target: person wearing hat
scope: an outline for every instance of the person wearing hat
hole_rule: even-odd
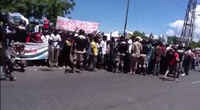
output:
[[[141,43],[139,42],[143,40],[139,37],[139,36],[137,37],[136,38],[134,43],[133,41],[132,52],[132,59],[131,64],[132,62],[131,67],[131,69],[130,74],[134,75],[136,72],[138,64],[138,58],[139,58],[141,53],[143,49],[143,47]]]

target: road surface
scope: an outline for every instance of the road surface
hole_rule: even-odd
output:
[[[130,76],[131,75],[117,73],[117,74],[110,73],[103,70],[99,70],[98,72],[84,72],[80,74],[64,74],[63,69],[39,70],[30,69],[23,73],[16,73],[17,82],[1,81],[1,110],[200,110],[200,72],[192,72],[190,76],[185,77],[181,77],[179,81],[176,82],[172,81],[161,81],[158,77],[152,76],[140,76],[142,75]]]

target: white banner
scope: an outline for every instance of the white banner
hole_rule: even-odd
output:
[[[37,60],[48,59],[48,43],[26,43],[25,46],[25,54],[20,56],[15,59],[19,60]]]
[[[81,21],[77,20],[73,20],[66,18],[58,16],[57,19],[56,25],[56,29],[71,31],[74,31],[83,30],[87,33],[90,33],[98,31],[98,29],[99,23],[93,22]]]

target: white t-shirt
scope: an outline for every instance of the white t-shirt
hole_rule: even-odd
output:
[[[129,44],[129,48],[128,52],[131,53],[132,51],[133,43],[131,39],[129,39],[128,44]]]
[[[58,42],[61,41],[61,36],[59,34],[53,35],[55,34],[51,34],[50,40],[54,41],[53,44],[55,46],[57,46]]]
[[[87,38],[83,35],[82,35],[77,36],[81,39],[85,39]]]
[[[43,42],[44,43],[48,43],[48,42],[50,38],[50,36],[48,35],[42,35],[41,38]]]
[[[50,40],[55,41],[61,41],[61,37],[58,33],[57,35],[51,34]]]
[[[172,49],[171,46],[168,46],[166,49],[166,51],[170,51],[168,50]]]
[[[39,32],[39,25],[36,25],[34,28],[34,32]]]
[[[107,42],[103,40],[102,40],[100,44],[100,46],[102,49],[102,54],[105,55],[107,51]]]

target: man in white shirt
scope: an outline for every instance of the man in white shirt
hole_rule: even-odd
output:
[[[46,33],[44,33],[41,37],[43,43],[48,43],[50,38],[50,37],[51,36]]]
[[[58,58],[60,53],[60,49],[59,42],[61,41],[61,37],[59,33],[57,32],[59,31],[53,31],[55,32],[51,34],[49,40],[50,44],[49,45],[49,62],[50,66],[58,66]]]
[[[34,28],[34,32],[39,32],[40,27],[39,26],[37,23]]]
[[[102,54],[102,62],[104,69],[106,68],[107,64],[106,59],[107,61],[107,56],[106,58],[107,52],[107,40],[106,42],[107,36],[103,36],[103,40],[100,42],[100,46]]]
[[[59,48],[58,42],[59,43],[61,41],[61,37],[59,33],[56,31],[53,33],[52,33],[49,40],[53,41],[52,42],[52,45],[57,48]]]
[[[128,40],[129,48],[128,53],[130,53],[131,55],[133,43],[132,39],[130,39]]]

